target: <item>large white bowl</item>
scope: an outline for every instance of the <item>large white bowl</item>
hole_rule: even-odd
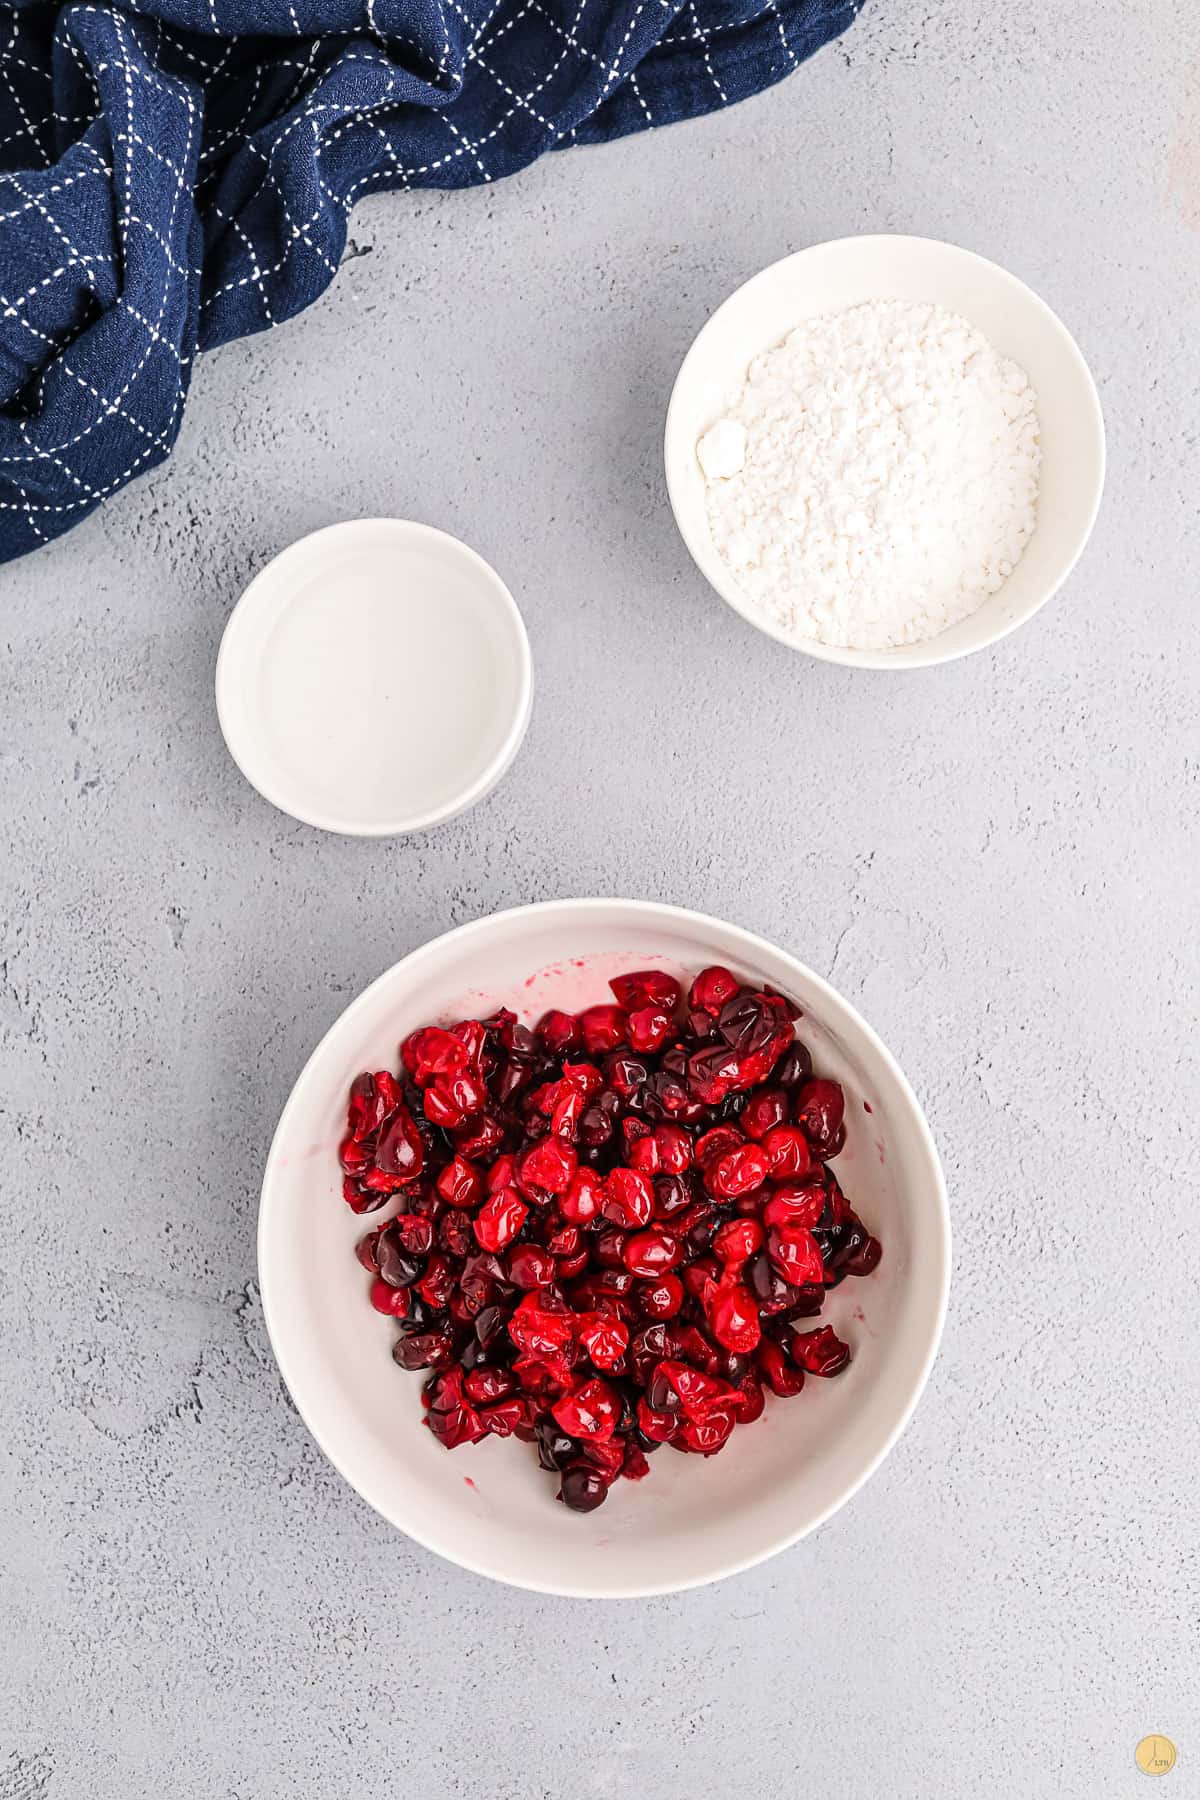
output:
[[[790,647],[827,661],[878,669],[914,668],[951,660],[995,642],[1029,619],[1064,583],[1088,540],[1098,511],[1105,469],[1105,432],[1096,388],[1082,355],[1063,323],[1029,287],[997,265],[958,246],[918,237],[875,235],[829,241],[792,254],[759,273],[728,298],[699,332],[680,369],[669,404],[665,441],[666,480],[675,518],[692,557],[711,585],[748,622]],[[1037,530],[1002,589],[971,616],[931,639],[889,649],[847,649],[797,637],[766,621],[749,603],[712,542],[695,444],[723,411],[744,382],[750,362],[805,320],[880,298],[935,303],[966,318],[987,336],[997,350],[1024,367],[1038,395],[1042,456]]]
[[[267,1161],[260,1212],[259,1263],[265,1318],[278,1363],[302,1417],[327,1456],[367,1501],[416,1540],[466,1568],[522,1587],[583,1597],[641,1596],[695,1586],[746,1568],[784,1548],[829,1517],[879,1465],[909,1418],[928,1374],[942,1330],[949,1274],[949,1221],[943,1176],[927,1123],[899,1067],[859,1014],[804,965],[754,935],[700,914],[628,900],[587,899],[521,907],[451,931],[398,962],[348,1007],[315,1050],[284,1109]],[[848,1143],[836,1166],[853,1204],[885,1248],[874,1275],[845,1281],[831,1295],[824,1313],[854,1348],[851,1368],[833,1381],[810,1380],[801,1396],[776,1402],[712,1460],[659,1450],[644,1482],[618,1482],[603,1507],[586,1517],[564,1509],[530,1445],[496,1440],[448,1453],[422,1425],[421,1376],[399,1371],[390,1358],[394,1326],[372,1310],[353,1246],[372,1221],[355,1217],[341,1200],[336,1148],[345,1127],[346,1089],[360,1070],[396,1066],[398,1039],[421,1023],[476,1016],[507,1003],[531,1022],[550,1004],[575,1008],[608,997],[607,976],[646,965],[689,974],[715,960],[791,994],[805,1011],[799,1029],[821,1072],[840,1079],[847,1091]]]

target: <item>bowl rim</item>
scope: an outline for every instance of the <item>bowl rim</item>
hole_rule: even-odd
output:
[[[854,1496],[881,1465],[909,1423],[928,1380],[941,1341],[947,1313],[952,1257],[951,1222],[945,1176],[931,1129],[907,1077],[883,1041],[852,1004],[806,964],[760,935],[711,915],[665,903],[608,896],[581,896],[531,903],[492,912],[426,940],[375,977],[332,1021],[300,1069],[283,1108],[264,1163],[256,1238],[256,1257],[264,1323],[277,1367],[304,1426],[326,1458],[350,1488],[392,1526],[429,1551],[472,1573],[526,1591],[575,1599],[617,1600],[646,1598],[704,1587],[762,1564],[820,1527]],[[648,1583],[625,1583],[603,1588],[498,1572],[478,1558],[460,1553],[450,1534],[414,1530],[394,1516],[371,1476],[359,1482],[342,1466],[311,1417],[295,1381],[296,1366],[285,1346],[273,1291],[268,1239],[283,1199],[276,1156],[299,1111],[305,1082],[335,1032],[340,1032],[400,970],[420,962],[448,944],[464,942],[510,920],[551,912],[568,915],[597,907],[615,907],[651,920],[665,917],[694,928],[716,927],[746,949],[748,962],[761,950],[792,964],[818,992],[822,1006],[852,1022],[892,1074],[910,1113],[931,1172],[937,1234],[927,1253],[940,1259],[937,1296],[921,1362],[902,1393],[895,1421],[879,1449],[820,1512],[795,1531],[786,1531],[751,1554],[724,1558],[703,1574]]]
[[[993,646],[1027,623],[1064,586],[1087,546],[1098,516],[1106,478],[1107,444],[1103,413],[1094,377],[1077,342],[1061,318],[1033,288],[1001,264],[951,241],[919,235],[887,232],[854,234],[810,244],[777,259],[743,281],[719,304],[696,333],[680,365],[669,397],[664,430],[664,468],[669,501],[678,531],[698,571],[718,595],[750,625],[786,647],[827,663],[896,673],[952,662]],[[681,483],[684,457],[672,440],[680,433],[677,419],[693,362],[718,319],[756,283],[764,283],[781,269],[822,252],[837,251],[852,246],[888,246],[892,251],[911,245],[948,252],[998,278],[1051,324],[1066,357],[1082,378],[1089,424],[1097,455],[1096,482],[1085,519],[1054,582],[1023,609],[974,643],[938,650],[939,636],[898,647],[905,653],[898,659],[893,650],[840,647],[791,636],[782,628],[757,616],[722,566],[719,579],[703,564],[700,547],[685,520]]]
[[[339,520],[293,539],[255,572],[231,610],[223,630],[215,666],[214,685],[219,726],[231,758],[247,781],[269,804],[302,823],[339,835],[373,839],[415,834],[447,822],[487,797],[507,772],[523,744],[532,713],[533,695],[532,655],[525,623],[513,594],[495,568],[461,538],[424,522],[384,514]],[[236,700],[236,680],[246,667],[239,650],[239,632],[268,589],[269,582],[288,572],[279,565],[295,565],[298,580],[307,557],[335,539],[351,543],[357,536],[382,529],[410,542],[423,543],[437,554],[460,556],[478,578],[477,587],[499,609],[515,654],[516,681],[513,706],[503,739],[482,771],[440,805],[367,823],[295,799],[256,754],[255,733],[247,727],[247,709]]]

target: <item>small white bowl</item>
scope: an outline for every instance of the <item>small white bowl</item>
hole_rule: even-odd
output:
[[[443,822],[477,802],[499,782],[521,746],[532,707],[532,665],[525,627],[511,594],[494,570],[464,543],[427,525],[392,518],[339,523],[295,542],[258,573],[234,608],[223,636],[216,672],[217,710],[226,745],[244,775],[269,802],[307,824],[351,835],[381,836],[420,831]]]
[[[1104,480],[1105,444],[1103,421],[1095,385],[1078,347],[1060,320],[1030,288],[994,263],[954,245],[917,237],[874,235],[831,241],[794,253],[764,270],[732,294],[701,329],[681,367],[670,399],[665,436],[666,480],[677,525],[696,564],[716,591],[747,621],[787,646],[831,662],[876,669],[914,668],[949,661],[997,641],[1031,617],[1063,584],[1084,548],[1097,515]],[[804,320],[881,298],[935,303],[961,316],[981,330],[999,352],[1024,367],[1037,393],[1042,453],[1038,525],[1006,585],[972,615],[932,639],[888,649],[848,649],[796,637],[758,616],[713,545],[707,517],[704,478],[696,456],[696,441],[722,413],[745,379],[749,363]]]
[[[315,1050],[285,1106],[267,1159],[257,1241],[264,1316],[279,1367],[304,1421],[331,1462],[374,1508],[422,1544],[470,1570],[522,1587],[578,1597],[637,1597],[696,1586],[757,1564],[818,1526],[857,1490],[896,1442],[924,1386],[943,1328],[949,1275],[949,1222],[943,1172],[924,1116],[896,1062],[851,1006],[802,964],[757,936],[697,913],[626,900],[586,899],[522,907],[450,931],[397,963],[348,1007]],[[852,1203],[884,1245],[878,1270],[832,1289],[823,1314],[852,1345],[853,1364],[834,1381],[811,1380],[797,1398],[775,1402],[711,1461],[662,1449],[642,1483],[618,1482],[599,1511],[582,1517],[554,1501],[555,1484],[527,1444],[492,1440],[448,1453],[422,1425],[421,1376],[402,1373],[390,1359],[395,1326],[372,1310],[353,1245],[382,1216],[355,1217],[343,1202],[336,1149],[345,1129],[347,1089],[360,1070],[397,1067],[398,1040],[421,1023],[485,1015],[504,1003],[533,1023],[550,1004],[575,1009],[609,997],[608,976],[650,965],[688,976],[714,960],[791,994],[805,1011],[799,1027],[820,1071],[841,1080],[846,1090],[848,1143],[836,1167]]]

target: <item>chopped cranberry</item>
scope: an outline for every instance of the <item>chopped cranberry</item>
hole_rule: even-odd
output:
[[[824,1377],[830,1377],[840,1372],[850,1361],[850,1347],[838,1338],[832,1327],[825,1326],[813,1331],[792,1333],[788,1340],[788,1349],[795,1362],[807,1372]]]
[[[609,985],[620,1007],[628,1012],[636,1008],[654,1007],[668,1014],[673,1014],[679,1006],[682,995],[680,983],[664,972],[655,970],[631,973],[613,978]]]
[[[561,1474],[560,1499],[577,1510],[591,1510],[617,1478],[644,1479],[658,1445],[709,1456],[764,1409],[764,1387],[782,1396],[800,1391],[805,1372],[836,1374],[850,1353],[828,1327],[798,1332],[793,1321],[818,1316],[829,1286],[875,1268],[881,1247],[851,1208],[828,1166],[846,1141],[840,1086],[814,1076],[809,1052],[792,1035],[799,1008],[768,987],[744,986],[716,965],[698,974],[685,1003],[676,979],[653,969],[613,978],[614,1005],[545,1013],[531,1032],[510,1011],[411,1032],[401,1047],[401,1072],[364,1072],[351,1085],[340,1158],[346,1204],[365,1214],[400,1196],[398,1215],[355,1246],[376,1308],[397,1321],[396,1363],[427,1372],[426,1424],[447,1448],[497,1435],[535,1443],[542,1465]]]
[[[377,1277],[371,1284],[369,1295],[371,1304],[377,1311],[393,1317],[404,1318],[409,1311],[410,1301],[407,1288],[390,1285],[387,1281]]]
[[[633,1169],[618,1167],[610,1172],[604,1183],[601,1204],[601,1212],[605,1218],[628,1229],[636,1229],[648,1224],[652,1216],[654,1204],[654,1189],[649,1177]]]
[[[653,1054],[660,1050],[671,1034],[672,1020],[670,1014],[654,1006],[643,1006],[632,1010],[627,1017],[628,1041],[632,1049],[641,1055]]]
[[[658,1173],[661,1167],[661,1155],[656,1134],[645,1130],[635,1137],[628,1147],[628,1165],[642,1173],[652,1176]]]
[[[407,1107],[400,1101],[393,1110],[381,1135],[375,1154],[375,1167],[383,1173],[398,1176],[406,1182],[421,1174],[425,1158],[424,1142]]]
[[[718,1015],[723,1006],[739,992],[739,983],[729,970],[718,965],[705,968],[697,975],[692,984],[689,995],[689,1005],[694,1010],[700,1010],[712,1016]]]
[[[355,1252],[357,1259],[364,1268],[373,1274],[378,1273],[379,1266],[375,1254],[379,1234],[376,1230],[360,1239],[356,1245]]]
[[[446,1333],[430,1331],[403,1335],[396,1339],[392,1351],[393,1359],[401,1368],[410,1371],[445,1368],[454,1362],[454,1349],[452,1340]]]
[[[560,1194],[558,1204],[563,1218],[576,1225],[586,1224],[599,1215],[602,1196],[602,1180],[592,1169],[577,1168],[571,1178],[565,1191]]]
[[[473,1230],[481,1248],[494,1252],[504,1249],[520,1232],[528,1215],[528,1209],[514,1188],[503,1188],[489,1198],[474,1219]]]
[[[787,1119],[789,1111],[788,1097],[781,1088],[764,1088],[753,1094],[741,1109],[739,1116],[740,1126],[747,1136],[759,1141],[764,1140],[773,1127],[779,1126]]]
[[[798,1287],[807,1283],[821,1281],[824,1275],[824,1265],[819,1245],[810,1230],[797,1225],[783,1225],[770,1228],[767,1238],[767,1252],[772,1262],[790,1285]]]
[[[756,1218],[748,1217],[730,1220],[715,1232],[712,1241],[712,1251],[722,1262],[739,1266],[761,1248],[764,1241],[764,1230]]]
[[[795,1225],[813,1229],[820,1223],[826,1204],[826,1193],[823,1185],[815,1181],[802,1182],[782,1182],[776,1186],[760,1215],[764,1227]]]
[[[761,1187],[767,1177],[768,1161],[764,1152],[757,1144],[743,1143],[716,1157],[711,1157],[704,1163],[704,1179],[706,1187],[717,1198],[731,1200]]]
[[[771,1178],[777,1181],[798,1179],[808,1174],[812,1167],[812,1155],[805,1132],[797,1125],[782,1123],[770,1128],[762,1140],[762,1147],[768,1159]]]
[[[535,1028],[535,1034],[541,1041],[550,1055],[557,1057],[567,1056],[578,1050],[583,1043],[579,1022],[573,1015],[556,1009],[552,1009],[543,1015]]]
[[[832,1148],[842,1127],[844,1114],[844,1095],[841,1086],[833,1081],[817,1079],[808,1082],[797,1092],[795,1110],[796,1122],[803,1130],[813,1147],[824,1160],[835,1153]]]
[[[482,1172],[477,1166],[461,1156],[456,1154],[440,1172],[435,1183],[436,1190],[452,1207],[468,1210],[478,1205],[483,1196],[484,1182]]]
[[[742,1353],[754,1350],[760,1341],[762,1334],[758,1311],[752,1296],[739,1282],[729,1286],[719,1283],[710,1296],[707,1312],[708,1322],[713,1335],[723,1346],[732,1351]]]
[[[583,1462],[568,1467],[563,1474],[557,1498],[570,1509],[577,1512],[586,1513],[595,1509],[606,1499],[609,1485],[600,1473]]]
[[[601,1004],[585,1009],[579,1016],[579,1024],[585,1050],[589,1056],[598,1057],[606,1054],[626,1042],[627,1022],[625,1012],[617,1005]]]
[[[610,1438],[615,1431],[621,1412],[619,1399],[610,1384],[598,1376],[586,1381],[551,1409],[552,1415],[563,1431],[576,1438]]]
[[[682,1251],[677,1238],[658,1227],[629,1235],[622,1248],[622,1256],[626,1267],[635,1275],[643,1279],[652,1279],[674,1268],[681,1259]]]
[[[596,1313],[589,1316],[580,1328],[580,1341],[591,1360],[598,1368],[609,1369],[625,1355],[629,1344],[629,1328],[620,1320],[601,1313]]]
[[[684,1302],[684,1288],[677,1275],[669,1272],[648,1282],[637,1290],[637,1304],[643,1315],[655,1319],[668,1319],[678,1314]]]
[[[762,1378],[774,1394],[780,1397],[790,1397],[800,1392],[804,1383],[804,1370],[788,1363],[783,1352],[776,1343],[764,1338],[755,1352],[756,1366]]]
[[[576,1171],[577,1159],[575,1151],[559,1139],[547,1138],[534,1144],[520,1155],[516,1167],[516,1184],[527,1198],[540,1205],[545,1204],[549,1198],[566,1192]]]
[[[548,1287],[556,1278],[557,1268],[555,1260],[547,1251],[531,1244],[516,1246],[509,1254],[507,1261],[508,1278],[517,1287],[523,1289],[536,1289]]]

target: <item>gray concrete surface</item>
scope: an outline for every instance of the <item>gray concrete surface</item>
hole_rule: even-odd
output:
[[[729,1796],[1138,1800],[1135,1741],[1159,1730],[1180,1748],[1165,1794],[1200,1794],[1197,1677],[1197,950],[1196,343],[1200,328],[1200,17],[1174,0],[872,2],[855,31],[775,92],[718,118],[545,163],[495,190],[374,199],[353,221],[359,255],[307,317],[203,363],[174,461],[58,545],[0,573],[4,657],[2,1055],[0,1800],[232,1800],[419,1795],[421,1800]],[[930,1111],[951,1183],[958,1261],[944,1350],[912,1427],[883,1470],[844,1513],[788,1555],[718,1588],[652,1603],[585,1605],[513,1593],[441,1564],[380,1522],[324,1463],[283,1396],[262,1331],[253,1253],[257,1181],[276,1115],[309,1049],[353,993],[396,957],[448,925],[530,898],[607,891],[662,897],[745,922],[830,974],[894,1047]],[[1112,456],[1105,508],[1087,558],[1056,603],[992,654],[892,681],[810,663],[750,632],[701,585],[672,529],[659,468],[659,428],[674,367],[705,314],[740,280],[793,246],[870,228],[955,238],[1029,278],[1076,331],[1102,388]],[[243,783],[219,740],[210,682],[223,621],[249,574],[291,538],[346,514],[411,514],[466,536],[507,576],[527,616],[540,684],[528,744],[503,786],[471,815],[415,841],[345,843],[288,822]]]

